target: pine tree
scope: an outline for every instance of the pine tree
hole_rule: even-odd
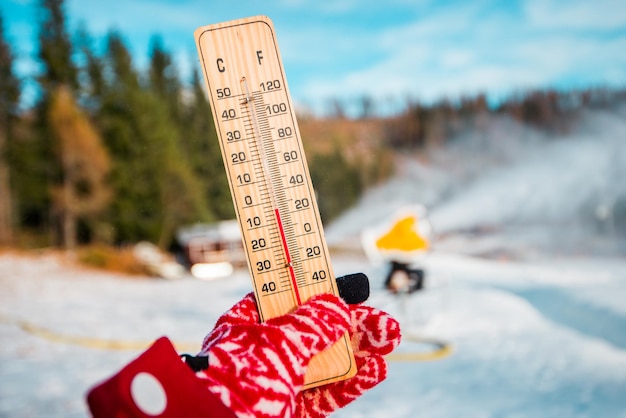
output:
[[[162,212],[162,216],[158,240],[158,245],[165,248],[170,244],[178,227],[187,224],[206,221],[213,219],[202,199],[202,190],[201,185],[180,148],[180,138],[177,127],[167,115],[168,106],[152,94],[147,94],[144,100],[146,107],[152,109],[152,112],[143,113],[140,121],[146,129],[146,139],[155,146],[158,151],[149,156],[153,165],[154,176],[159,189],[159,202]]]
[[[165,80],[163,72],[168,67],[161,64],[170,60],[164,50],[159,50],[160,57],[150,71],[149,80],[143,86],[132,64],[132,60],[119,34],[112,33],[109,37],[106,67],[110,76],[103,99],[100,117],[107,146],[116,160],[112,175],[112,181],[116,191],[116,199],[112,203],[110,216],[116,230],[116,240],[122,242],[142,240],[148,240],[166,248],[170,243],[178,226],[187,223],[203,221],[212,218],[202,201],[201,184],[193,173],[181,148],[181,129],[172,114],[171,102],[166,98],[165,89],[158,89],[156,85],[165,86],[159,80]],[[171,81],[170,87],[177,83],[175,76]]]
[[[78,223],[81,218],[91,218],[103,210],[109,202],[111,194],[106,181],[110,165],[108,153],[102,144],[101,138],[85,114],[77,105],[69,88],[65,86],[60,86],[54,90],[50,101],[48,121],[55,139],[57,156],[61,163],[63,182],[52,187],[52,204],[53,212],[60,220],[62,244],[66,249],[73,249],[77,244]]]
[[[181,104],[182,93],[181,86],[176,67],[169,52],[165,50],[160,37],[154,37],[152,40],[149,54],[150,58],[150,65],[148,73],[148,85],[151,91],[166,103],[172,117],[175,121],[180,122]]]
[[[79,87],[80,91],[79,95],[81,103],[91,112],[95,114],[99,108],[106,85],[102,59],[94,53],[92,46],[93,40],[85,27],[81,26],[78,31],[76,38],[76,42],[77,48],[80,53],[80,60],[84,63],[79,70]]]
[[[24,210],[28,212],[29,222],[35,222],[35,226],[48,226],[53,243],[61,246],[67,237],[63,237],[63,220],[58,213],[51,212],[54,206],[52,202],[53,192],[64,182],[63,163],[58,151],[64,148],[55,142],[58,137],[51,126],[50,111],[51,99],[59,89],[68,89],[74,94],[78,84],[77,66],[72,60],[73,46],[67,31],[63,0],[41,0],[40,7],[41,24],[39,31],[39,47],[38,52],[42,70],[38,78],[41,89],[41,96],[36,108],[36,140],[29,142],[25,153],[29,154],[27,169],[30,175],[23,185],[32,198]]]
[[[20,86],[18,80],[13,72],[13,56],[9,46],[4,37],[3,20],[0,14],[0,245],[10,244],[13,239],[13,203],[10,176],[10,166],[8,156],[8,146],[12,135],[11,128],[11,122],[16,110],[20,96]]]
[[[55,87],[59,85],[67,85],[72,88],[76,88],[78,84],[77,78],[78,72],[76,65],[72,61],[73,48],[71,40],[66,27],[64,4],[64,0],[42,0],[43,21],[39,34],[39,56],[44,66],[44,70],[40,80],[44,91],[50,91]]]
[[[185,136],[184,129],[184,122],[181,118],[182,90],[176,67],[170,55],[163,47],[160,38],[154,38],[150,52],[151,62],[149,73],[149,97],[157,102],[152,107],[155,113],[160,111],[168,114],[157,117],[154,122],[154,128],[150,133],[156,137],[163,135],[159,139],[166,152],[162,154],[162,158],[158,163],[163,169],[159,171],[161,175],[160,193],[163,211],[163,220],[161,234],[158,242],[160,246],[169,245],[176,229],[183,224],[208,220],[212,218],[203,199],[202,189],[203,185],[196,175],[182,144],[182,140]]]
[[[142,240],[156,241],[158,234],[158,224],[159,212],[153,203],[158,200],[158,192],[154,178],[150,172],[146,155],[154,150],[140,133],[137,124],[137,119],[142,110],[138,105],[142,94],[138,75],[133,67],[132,58],[119,33],[113,31],[108,34],[106,42],[106,52],[102,62],[106,76],[99,104],[98,118],[105,144],[110,153],[113,163],[110,179],[115,195],[108,212],[108,218],[113,227],[114,242],[121,243]]]

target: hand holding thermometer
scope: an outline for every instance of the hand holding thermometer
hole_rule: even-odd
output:
[[[195,38],[235,209],[241,230],[260,316],[263,321],[287,313],[318,293],[338,293],[300,135],[285,76],[272,22],[267,17],[258,16],[197,28]],[[357,372],[349,339],[347,334],[333,346],[312,359],[305,377],[305,389],[352,377]]]

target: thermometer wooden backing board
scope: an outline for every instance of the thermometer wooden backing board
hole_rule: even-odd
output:
[[[316,294],[338,292],[296,119],[291,101],[272,22],[268,17],[259,16],[201,27],[195,31],[195,38],[233,200],[244,243],[260,316],[263,321],[290,312]],[[357,372],[349,337],[346,333],[334,346],[311,359],[305,379],[305,389],[352,377]]]

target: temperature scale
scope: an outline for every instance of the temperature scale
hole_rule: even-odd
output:
[[[195,38],[233,200],[244,243],[260,316],[263,321],[290,312],[316,294],[325,293],[338,293],[312,184],[272,22],[268,17],[258,16],[197,28]],[[305,377],[305,389],[352,377],[357,372],[348,333],[335,344],[312,359]]]

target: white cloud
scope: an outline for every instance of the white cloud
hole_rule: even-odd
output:
[[[528,16],[511,16],[502,11],[485,11],[484,4],[471,3],[433,13],[404,26],[390,28],[379,34],[373,48],[383,51],[384,59],[371,61],[368,65],[338,77],[315,77],[307,81],[304,90],[307,96],[321,101],[341,90],[348,97],[357,97],[365,93],[381,98],[393,95],[404,97],[408,94],[427,100],[434,100],[442,97],[485,92],[500,96],[524,88],[563,87],[569,85],[577,87],[592,84],[617,83],[626,84],[626,16],[626,6],[614,11],[617,2],[608,0],[588,5],[581,1],[560,4],[553,0],[548,2],[528,2],[526,9]],[[613,39],[617,35],[603,36],[603,31],[623,27],[621,35]],[[594,29],[591,35],[581,29]],[[598,6],[601,10],[593,11]]]
[[[463,49],[454,49],[443,52],[440,59],[443,68],[452,70],[453,69],[459,69],[466,68],[470,65],[475,61],[475,54],[471,51]]]
[[[623,0],[573,0],[569,1],[557,0],[530,0],[524,3],[526,12],[532,24],[543,27],[553,28],[596,29],[604,30],[609,29],[626,28],[626,5]]]
[[[343,0],[324,2],[309,0],[281,0],[271,3],[243,0],[234,7],[231,3],[200,0],[145,0],[89,2],[81,0],[68,0],[66,6],[73,31],[82,20],[97,40],[112,28],[117,28],[127,41],[138,65],[146,64],[150,36],[160,34],[167,49],[173,54],[182,73],[188,73],[194,59],[193,31],[199,26],[257,14],[268,14],[274,21],[294,100],[320,105],[332,97],[355,98],[366,94],[379,98],[415,96],[431,100],[447,95],[472,94],[485,91],[498,95],[520,88],[611,83],[626,85],[626,8],[623,0],[523,0],[519,3],[478,0],[443,4],[434,0],[390,0],[378,3]],[[37,30],[37,22],[14,21],[10,34],[19,34],[20,51],[31,51],[36,43],[32,35],[24,42],[25,33]],[[33,60],[17,64],[21,70],[33,66]],[[26,0],[11,0],[16,3]]]

